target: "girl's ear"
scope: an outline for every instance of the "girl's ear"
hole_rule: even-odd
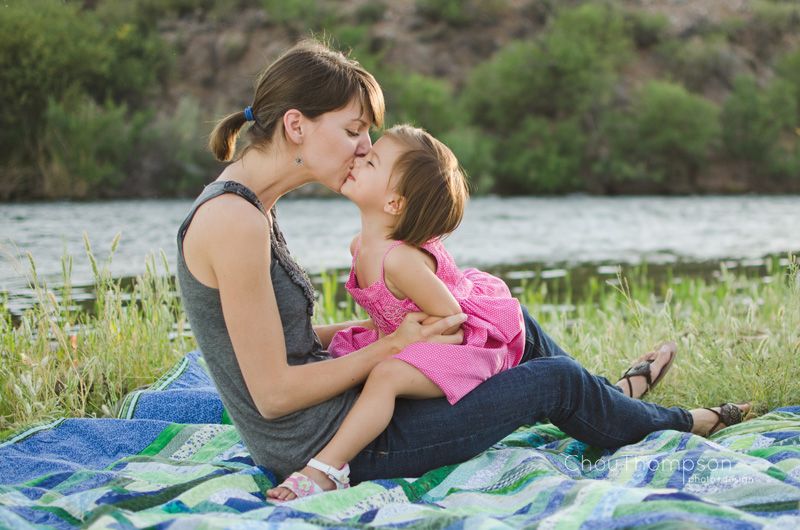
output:
[[[283,122],[285,134],[289,141],[296,144],[303,144],[303,133],[302,128],[304,117],[300,111],[296,109],[290,109],[283,115]]]
[[[385,203],[384,208],[384,212],[392,215],[397,216],[401,214],[405,205],[405,198],[394,193],[390,195],[389,200]]]

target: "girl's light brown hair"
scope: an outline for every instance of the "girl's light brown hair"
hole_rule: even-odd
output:
[[[468,188],[466,177],[455,156],[449,148],[422,129],[407,125],[398,125],[387,130],[384,135],[399,143],[405,150],[398,158],[393,167],[390,184],[398,195],[404,198],[404,205],[390,237],[418,247],[432,239],[444,236],[455,230],[461,222],[468,197]]]
[[[288,50],[264,70],[257,80],[254,99],[251,105],[255,121],[248,131],[250,146],[258,147],[268,144],[281,124],[287,110],[296,109],[311,120],[325,113],[343,108],[353,100],[359,101],[362,113],[371,124],[382,126],[385,111],[383,93],[375,78],[357,62],[315,40],[309,39],[300,42]],[[242,127],[247,121],[242,110],[227,116],[218,122],[210,136],[209,148],[219,161],[228,161],[232,159],[236,148],[236,140]]]

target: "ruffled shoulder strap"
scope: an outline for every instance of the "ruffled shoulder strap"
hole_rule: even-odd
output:
[[[273,258],[277,260],[280,265],[286,272],[293,283],[302,289],[307,302],[307,312],[311,317],[313,314],[316,295],[313,285],[305,270],[294,260],[290,253],[284,237],[278,225],[276,208],[273,206],[270,211],[271,222],[271,247]]]

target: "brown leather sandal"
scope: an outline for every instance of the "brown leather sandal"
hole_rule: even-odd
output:
[[[703,407],[706,410],[713,412],[718,418],[718,420],[705,436],[707,437],[717,433],[717,426],[724,425],[720,429],[741,423],[746,415],[736,404],[730,403],[724,403],[719,406],[721,411],[717,411],[711,408]],[[742,405],[747,405],[743,403]]]
[[[665,346],[671,346],[672,351],[669,360],[663,366],[657,377],[653,381],[650,367],[654,360],[647,360],[641,361],[628,368],[622,375],[618,382],[626,379],[629,389],[629,397],[633,397],[633,388],[630,378],[638,376],[645,376],[647,387],[643,393],[635,399],[641,399],[665,376],[675,359],[677,352],[676,345],[670,342],[661,346],[662,349]]]

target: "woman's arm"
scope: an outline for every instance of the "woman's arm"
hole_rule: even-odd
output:
[[[461,307],[447,287],[435,274],[436,261],[422,250],[404,244],[399,246],[387,255],[384,264],[384,278],[387,285],[398,298],[409,298],[425,313],[430,316],[423,322],[428,323],[436,322],[441,318],[460,313]],[[457,331],[458,326],[445,330],[445,334]]]
[[[273,419],[327,400],[364,381],[375,365],[413,342],[428,340],[453,343],[455,338],[439,336],[444,329],[463,322],[463,315],[457,315],[450,321],[424,326],[420,323],[427,315],[411,314],[396,332],[342,358],[296,366],[288,366],[281,320],[270,277],[269,233],[264,217],[248,203],[234,196],[224,196],[207,203],[197,213],[189,230],[198,230],[194,239],[194,256],[201,266],[209,266],[219,290],[224,318],[246,386],[258,410],[265,418]]]

